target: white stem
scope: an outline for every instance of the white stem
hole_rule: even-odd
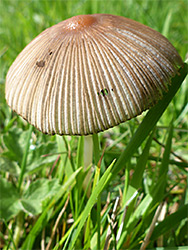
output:
[[[87,135],[89,136],[85,136],[84,141],[84,170],[86,170],[88,166],[92,164],[93,154],[93,140],[92,135]]]
[[[87,136],[85,136],[84,139],[84,170],[86,171],[89,165],[90,166],[92,164],[93,156],[93,139],[91,135]],[[88,183],[90,180],[92,173],[92,168],[90,168],[84,180],[83,185],[85,191],[86,187],[87,189]],[[91,184],[90,184],[87,191],[87,195],[89,198],[91,191]]]

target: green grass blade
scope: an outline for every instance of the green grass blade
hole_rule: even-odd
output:
[[[94,164],[97,165],[99,161],[100,157],[100,150],[99,146],[100,147],[99,143],[98,134],[94,134],[92,135],[93,141],[93,146],[94,160]]]
[[[72,168],[68,166],[67,168],[67,165],[68,157],[67,155],[65,156],[61,154],[61,162],[58,169],[57,173],[58,179],[59,177],[59,182],[62,183],[64,174],[66,173],[67,177],[69,177],[73,172]],[[61,136],[57,135],[56,134],[56,139],[58,147],[58,151],[61,152],[67,152],[67,154],[68,154],[67,147],[66,149],[65,143]]]
[[[27,139],[25,151],[23,157],[21,164],[21,172],[19,177],[18,186],[18,190],[20,191],[23,179],[24,174],[26,169],[27,158],[29,150],[30,144],[31,135],[33,130],[33,126],[30,126],[29,129]]]
[[[143,178],[143,174],[148,158],[149,154],[149,150],[152,142],[153,136],[153,132],[148,139],[144,149],[136,165],[134,173],[131,181],[129,185],[128,184],[128,189],[126,193],[124,202],[122,203],[127,205],[127,203],[134,195],[141,186],[141,183]],[[131,202],[132,203],[128,204],[128,208],[126,212],[125,224],[127,223],[130,217],[133,212],[135,203],[131,201]],[[122,221],[123,216],[122,214],[121,219],[119,222],[119,226]],[[135,196],[133,200],[135,200],[137,196]]]
[[[166,17],[163,27],[162,34],[166,37],[168,37],[169,29],[170,31],[170,26],[172,19],[172,13],[173,15],[172,9],[170,10],[169,11]]]
[[[85,231],[84,242],[84,248],[86,249],[90,249],[91,236],[91,232],[90,225],[91,221],[89,220],[91,220],[90,215],[90,213],[87,219]]]
[[[169,132],[167,140],[165,147],[164,156],[163,154],[162,162],[160,168],[159,176],[161,176],[163,174],[167,174],[169,161],[171,150],[172,141],[173,131],[173,126],[171,123],[169,130]]]
[[[73,191],[74,195],[75,207],[74,218],[75,220],[78,216],[79,205],[80,199],[79,194],[81,193],[82,185],[80,185],[78,184],[83,182],[82,181],[83,176],[81,175],[79,176],[77,176],[77,184],[74,189]],[[78,169],[80,167],[84,167],[84,137],[82,136],[80,136],[78,142],[78,146],[76,160],[76,169]]]
[[[3,221],[6,227],[6,229],[8,232],[9,240],[9,242],[7,246],[8,248],[11,242],[12,244],[12,249],[14,250],[18,249],[17,248],[13,239],[13,234],[12,229],[9,229],[9,227],[6,221],[5,220]],[[2,238],[3,240],[4,236],[5,235],[1,235],[2,233],[0,235]]]
[[[143,174],[149,155],[149,151],[153,137],[153,133],[152,133],[149,138],[144,149],[142,154],[139,158],[138,162],[137,162],[133,176],[127,192],[125,202],[129,200],[134,193],[141,187],[142,177],[143,179]]]
[[[105,172],[99,181],[96,187],[92,193],[83,212],[82,217],[75,234],[72,242],[71,243],[70,249],[73,249],[75,243],[85,222],[89,215],[92,208],[97,201],[97,198],[98,196],[101,192],[111,177],[111,171],[115,161],[114,160]]]
[[[97,166],[95,166],[95,173],[93,181],[92,192],[93,192],[100,178],[100,168]]]
[[[59,249],[60,245],[61,247],[62,245],[65,241],[67,238],[67,242],[64,244],[66,245],[68,244],[68,240],[69,240],[75,227],[77,226],[81,219],[82,215],[82,213],[80,213],[79,217],[77,219],[74,223],[70,228],[61,239],[56,245],[53,249],[54,250],[55,250]],[[63,249],[66,249],[64,245]]]
[[[163,176],[165,176],[165,180],[161,188],[161,190],[159,198],[162,196],[163,196],[165,189],[166,183],[166,179],[168,178],[166,178],[168,170],[170,156],[171,150],[172,141],[173,131],[173,126],[171,123],[168,136],[167,141],[165,147],[164,156],[163,154],[162,162],[160,167],[159,176],[165,175]]]

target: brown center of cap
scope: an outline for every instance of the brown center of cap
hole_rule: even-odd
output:
[[[84,28],[88,27],[94,24],[97,20],[96,18],[90,15],[78,15],[80,16],[75,16],[67,20],[66,19],[67,25],[67,29],[70,30],[80,30]]]

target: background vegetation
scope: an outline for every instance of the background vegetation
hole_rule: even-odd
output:
[[[83,188],[82,183],[86,174],[82,168],[84,160],[83,155],[84,137],[65,137],[44,135],[31,127],[7,107],[4,97],[4,87],[6,75],[9,67],[21,50],[38,34],[44,29],[72,16],[80,14],[101,13],[109,13],[134,19],[151,27],[165,35],[177,49],[182,58],[186,59],[188,35],[188,0],[182,0],[133,0],[116,0],[90,1],[86,0],[64,1],[34,1],[0,0],[0,7],[0,118],[0,219],[0,248],[6,249],[140,249],[160,247],[171,249],[185,249],[188,244],[188,229],[187,211],[188,207],[187,172],[188,129],[187,125],[188,115],[187,95],[188,91],[186,80],[181,86],[176,95],[172,100],[173,94],[181,83],[181,77],[175,79],[171,94],[166,96],[170,104],[163,114],[162,108],[167,108],[163,101],[143,119],[146,113],[139,117],[107,131],[99,134],[99,139],[94,135],[94,144],[93,175],[86,181],[91,188],[90,196]],[[186,75],[186,67],[181,74]]]

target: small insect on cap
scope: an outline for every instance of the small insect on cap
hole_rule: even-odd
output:
[[[6,82],[6,99],[9,106],[30,123],[44,133],[55,134],[84,135],[96,133],[107,129],[134,117],[156,104],[158,100],[162,98],[164,91],[168,91],[168,86],[172,77],[177,73],[178,67],[183,65],[183,61],[169,41],[159,33],[148,27],[135,21],[122,17],[105,14],[97,14],[93,15],[81,15],[65,20],[45,30],[34,39],[18,56],[8,71]]]

